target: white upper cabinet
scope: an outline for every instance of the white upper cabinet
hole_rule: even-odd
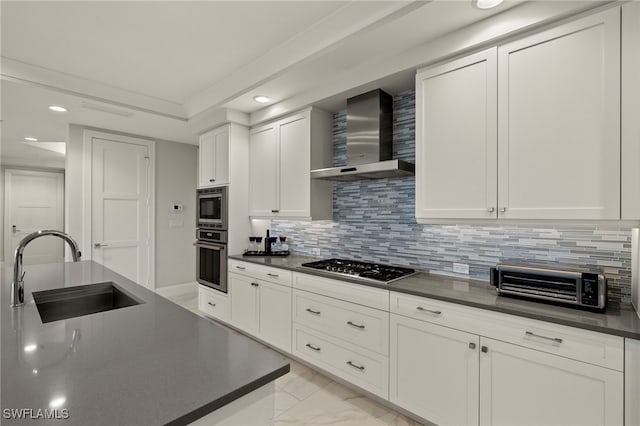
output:
[[[326,113],[316,110],[310,109],[252,129],[250,143],[250,216],[262,218],[275,218],[328,219],[332,217],[332,182],[312,181],[310,177],[310,169],[330,167],[332,154],[331,131],[331,117]]]
[[[497,49],[493,48],[450,63],[418,72],[416,79],[416,116],[420,118],[416,127],[416,179],[416,218],[495,218],[497,201]]]
[[[622,127],[622,220],[635,220],[640,219],[640,160],[640,27],[640,2],[630,2],[622,5]]]
[[[229,152],[230,134],[229,125],[226,125],[201,135],[199,139],[199,188],[224,185],[229,184]]]
[[[458,60],[418,72],[416,79],[416,216],[417,220],[448,219],[614,219],[621,219],[620,68],[620,8],[616,7]],[[628,165],[622,175],[623,186],[627,180],[628,192],[640,192],[640,174],[636,165],[640,155],[640,127],[629,127],[629,150],[632,159],[623,159]],[[640,196],[634,195],[623,205],[631,218],[640,218]],[[628,120],[638,122],[638,96],[628,98],[631,113]],[[636,49],[639,44],[636,25],[640,19],[635,18],[628,31],[634,35]],[[636,87],[638,83],[629,77],[628,87]],[[628,65],[630,70],[638,69],[637,61]]]
[[[521,219],[620,219],[620,8],[614,8],[501,46],[498,50],[498,149],[499,153],[498,186],[498,205],[499,217]]]
[[[279,149],[277,135],[277,123],[271,123],[271,124],[252,129],[250,133],[250,156],[249,160],[250,166],[249,198],[250,202],[250,216],[267,217],[276,214],[271,210],[277,210],[278,186]]]

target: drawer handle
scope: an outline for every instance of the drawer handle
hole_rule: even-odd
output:
[[[346,364],[361,371],[364,371],[365,369],[365,367],[361,365],[356,364],[350,361],[347,361]]]
[[[215,179],[209,179],[209,182],[215,182]]]
[[[213,307],[217,306],[216,305],[216,304],[209,301],[208,303],[207,301],[208,305],[209,305]]]
[[[353,323],[352,321],[347,321],[347,324],[356,328],[361,329],[365,329],[365,325]]]
[[[257,287],[260,285],[257,283],[252,282],[251,285],[255,287]]]
[[[266,274],[271,277],[276,277],[276,278],[280,276],[278,274],[268,273]]]
[[[525,332],[526,335],[540,338],[548,340],[555,342],[559,344],[563,342],[563,339],[559,338],[554,338],[541,335],[528,331]]]
[[[442,312],[440,311],[436,311],[427,309],[421,306],[418,306],[416,309],[423,312],[428,312],[437,315],[441,315]]]
[[[320,311],[315,311],[309,308],[307,308],[306,311],[313,314],[318,315],[322,314],[321,313]]]
[[[488,347],[486,346],[481,346],[481,352],[486,353],[488,353]]]
[[[246,270],[246,267],[241,266],[237,265],[235,267],[240,270]]]
[[[271,212],[274,213],[279,213],[279,210],[277,209],[272,209]]]
[[[470,349],[474,349],[476,348],[476,344],[472,342],[470,342],[468,346],[469,346]]]
[[[306,347],[307,347],[317,352],[318,352],[322,349],[321,348],[308,343],[307,345],[306,343]]]

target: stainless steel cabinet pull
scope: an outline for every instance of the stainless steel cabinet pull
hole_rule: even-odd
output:
[[[483,346],[482,345],[481,350],[483,353],[487,353],[488,352],[488,348],[487,346]]]
[[[528,331],[525,332],[526,335],[540,338],[552,341],[560,344],[561,343],[563,342],[563,339],[559,338],[554,338],[541,335]]]
[[[106,244],[99,243],[95,243],[94,246],[94,248],[108,247],[108,245]]]
[[[273,277],[279,277],[279,276],[278,274],[268,273],[267,274],[268,276]]]
[[[306,311],[313,314],[318,315],[322,314],[321,313],[320,311],[316,311],[309,308],[307,308]]]
[[[361,329],[364,329],[365,327],[365,325],[358,324],[354,323],[351,321],[347,321],[347,324],[354,327]]]
[[[279,210],[276,209],[272,209],[271,212],[274,213],[279,213]]]
[[[495,208],[493,207],[488,207],[487,210],[487,212],[491,213],[495,211]]]
[[[468,344],[470,345],[468,345],[470,349],[474,349],[476,348],[476,344],[472,342],[470,343]]]
[[[308,343],[307,345],[306,343],[306,347],[307,347],[317,352],[321,350],[321,348]]]
[[[365,367],[360,365],[358,365],[350,361],[347,361],[346,364],[350,366],[360,370],[363,371],[365,370]]]
[[[211,302],[207,302],[208,304],[209,305],[213,307],[217,306],[216,305],[216,304]]]
[[[502,213],[506,212],[507,208],[508,207],[502,207],[498,210]]]
[[[240,270],[246,270],[246,267],[236,265],[236,268]]]
[[[255,287],[257,287],[260,285],[257,283],[252,282],[251,285]]]
[[[427,309],[422,307],[423,306],[418,306],[416,309],[420,311],[427,312],[437,315],[439,315],[443,312],[439,311],[436,311]]]

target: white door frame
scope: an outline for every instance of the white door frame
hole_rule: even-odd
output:
[[[149,249],[149,255],[148,276],[150,289],[155,289],[155,141],[151,140],[126,136],[91,130],[84,130],[83,135],[83,168],[82,173],[83,177],[82,188],[83,193],[82,202],[83,206],[82,213],[82,235],[81,242],[83,249],[83,260],[92,260],[92,169],[93,139],[102,139],[116,142],[133,144],[146,146],[149,151],[149,174],[148,178],[149,186],[149,207],[148,211],[149,217],[148,223]]]
[[[57,230],[63,231],[65,216],[65,207],[64,200],[65,182],[64,184],[65,174],[63,170],[39,170],[17,167],[8,167],[4,169],[4,197],[3,201],[4,205],[3,228],[3,239],[4,251],[3,249],[4,258],[1,260],[9,265],[12,264],[13,250],[11,242],[11,231],[7,230],[10,222],[12,204],[8,202],[11,198],[12,194],[11,179],[13,172],[17,172],[24,175],[46,175],[50,176],[55,175],[58,177],[58,201],[59,205],[62,209],[62,228]]]

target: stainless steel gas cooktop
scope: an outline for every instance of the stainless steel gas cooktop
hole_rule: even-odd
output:
[[[387,284],[416,273],[414,269],[393,266],[381,264],[364,262],[355,260],[333,258],[329,259],[305,263],[301,265],[304,268],[309,268],[324,271],[329,275],[346,276],[383,284]]]

